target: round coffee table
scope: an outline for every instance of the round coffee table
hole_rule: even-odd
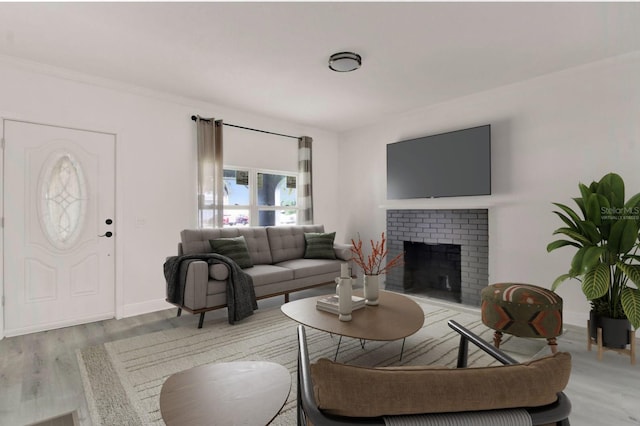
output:
[[[316,309],[316,301],[327,296],[312,297],[286,303],[281,306],[281,311],[288,317],[306,326],[342,336],[357,338],[362,340],[389,341],[404,339],[418,331],[424,325],[424,312],[418,304],[408,297],[397,293],[386,291],[380,291],[379,298],[379,306],[368,306],[352,311],[352,321],[339,321],[338,315]],[[354,291],[355,295],[362,296],[362,291]],[[404,340],[400,357],[404,347]],[[338,345],[336,357],[339,349]]]
[[[163,384],[160,395],[160,409],[163,419],[167,426],[178,425],[268,425],[282,408],[289,394],[291,385],[291,374],[284,366],[272,362],[254,361],[239,361],[198,366],[172,375]]]

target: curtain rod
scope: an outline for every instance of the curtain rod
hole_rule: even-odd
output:
[[[243,126],[227,123],[223,121],[222,125],[243,129],[258,132],[275,135],[289,138],[293,138],[297,140],[301,138],[298,137],[284,134],[267,131],[258,129],[251,128]],[[194,115],[190,117],[194,121],[196,121],[198,117]],[[210,119],[200,118],[202,120],[206,121],[210,121]]]

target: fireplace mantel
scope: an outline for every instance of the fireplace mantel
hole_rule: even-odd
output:
[[[454,210],[477,209],[488,209],[498,204],[498,198],[495,196],[476,196],[472,197],[452,197],[430,198],[416,199],[394,200],[386,200],[378,207],[387,210]]]

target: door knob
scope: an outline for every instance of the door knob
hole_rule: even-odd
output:
[[[99,237],[105,237],[109,238],[112,237],[113,233],[109,231],[102,235],[99,235]]]

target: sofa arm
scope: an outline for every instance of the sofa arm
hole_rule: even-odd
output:
[[[349,244],[338,243],[334,243],[334,246],[333,246],[336,257],[341,260],[349,261],[353,256],[352,252],[351,251],[351,245]]]
[[[207,293],[207,286],[209,278],[209,265],[204,261],[193,261],[188,264],[184,293],[184,306],[193,310],[201,309],[206,307]]]

